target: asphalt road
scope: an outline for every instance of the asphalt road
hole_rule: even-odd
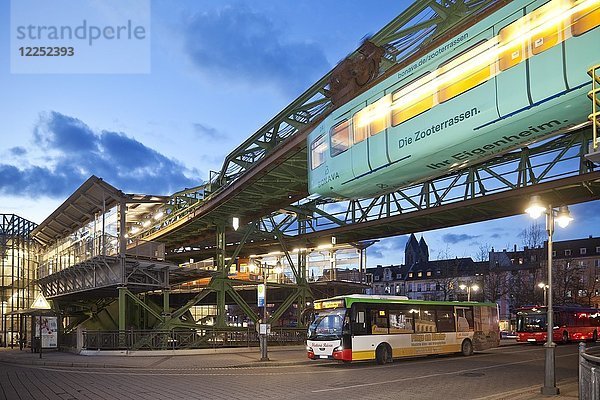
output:
[[[191,368],[133,368],[111,369],[75,368],[0,364],[0,398],[5,399],[196,399],[342,399],[479,399],[503,393],[515,393],[543,382],[543,346],[519,345],[501,347],[468,357],[453,355],[397,360],[392,364],[381,366],[371,363],[344,364],[317,362],[299,365],[258,366],[238,368],[195,367]],[[556,376],[558,381],[577,379],[577,344],[559,345],[556,352]]]

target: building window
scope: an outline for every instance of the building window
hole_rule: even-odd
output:
[[[402,279],[402,274],[401,273],[397,273],[396,275],[396,279]]]
[[[419,284],[417,284],[417,291],[420,292],[421,292],[422,288],[422,286],[419,282]]]
[[[409,283],[408,286],[408,291],[411,292],[413,291],[413,287],[412,283]]]
[[[418,272],[417,276],[420,277],[422,277],[422,272]]]
[[[585,248],[580,248],[580,255],[585,255],[587,251],[587,249]]]
[[[557,255],[556,251],[553,251],[552,253],[553,257],[556,257],[556,253]]]
[[[600,259],[596,259],[595,261],[594,259],[594,263],[595,267],[600,267]]]
[[[411,272],[409,272],[408,275],[409,278],[412,278],[413,277],[413,273]]]
[[[597,246],[596,249],[596,253],[599,254],[600,254],[600,246]]]
[[[431,271],[427,271],[426,274],[429,278],[432,274],[432,272]]]
[[[571,251],[570,249],[566,249],[568,250],[564,250],[566,251],[564,252],[565,256],[571,256]]]
[[[375,281],[379,281],[380,280],[380,276],[378,275],[375,276]]]

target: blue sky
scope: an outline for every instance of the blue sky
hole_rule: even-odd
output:
[[[0,87],[0,212],[18,214],[39,224],[92,173],[127,192],[166,194],[198,184],[208,178],[209,170],[218,170],[227,154],[359,45],[363,37],[375,33],[411,3],[406,1],[266,1],[176,1],[151,1],[150,72],[139,74],[14,74],[10,67],[10,9],[8,1],[0,2]],[[433,259],[442,254],[457,256],[475,256],[480,245],[485,243],[498,248],[523,244],[518,233],[530,223],[525,216],[424,233]],[[597,202],[572,207],[577,222],[570,228],[556,232],[557,240],[600,234]],[[369,253],[369,265],[402,262],[405,237],[381,240]],[[135,19],[135,2],[144,0],[132,0],[134,5],[126,11]],[[104,8],[91,0],[90,7]],[[73,10],[72,17],[79,18],[78,10]]]

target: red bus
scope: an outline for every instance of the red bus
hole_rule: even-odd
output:
[[[554,324],[553,335],[553,342],[559,342],[566,343],[570,341],[596,341],[598,337],[598,332],[600,329],[600,309],[578,306],[553,306],[554,315],[553,320]],[[547,331],[547,325],[546,321],[547,311],[546,307],[531,306],[517,309],[517,342],[542,343],[546,341]]]

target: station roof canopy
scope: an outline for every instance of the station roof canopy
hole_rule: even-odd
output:
[[[93,174],[49,216],[32,231],[32,237],[41,244],[45,246],[67,236],[94,219],[94,215],[99,212],[110,209],[120,202],[135,203],[139,211],[153,205],[166,202],[169,197],[134,194],[126,194]]]

